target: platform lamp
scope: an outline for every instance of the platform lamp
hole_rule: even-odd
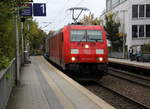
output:
[[[127,10],[121,10],[119,11],[123,13],[123,20],[122,27],[123,39],[123,53],[122,58],[125,58],[125,46],[126,40],[125,42],[126,38],[125,40],[126,36],[125,31],[125,13],[129,11]]]

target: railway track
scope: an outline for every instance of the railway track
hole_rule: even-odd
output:
[[[135,109],[135,108],[130,107],[131,106],[134,105],[136,106],[134,107],[141,107],[136,109],[139,109],[150,109],[150,106],[148,102],[150,102],[147,98],[149,94],[144,94],[143,97],[140,96],[143,94],[138,95],[138,93],[143,93],[148,92],[148,91],[150,88],[150,78],[148,77],[127,72],[128,71],[122,71],[117,69],[111,68],[109,68],[108,74],[109,75],[103,78],[99,81],[95,81],[98,85],[95,86],[98,88],[93,89],[92,90],[93,86],[88,86],[86,87],[98,96],[100,95],[100,98],[103,90],[101,92],[101,87],[105,89],[106,89],[106,93],[103,95],[110,95],[108,94],[107,94],[107,90],[113,94],[111,95],[117,95],[118,97],[118,99],[124,99],[124,101],[129,101],[130,106],[129,105],[129,108],[130,109]],[[121,87],[120,88],[117,86],[121,85],[123,86],[124,85],[123,83],[125,82],[125,87],[130,88],[131,88],[131,90],[129,89],[126,90]],[[115,84],[111,81],[116,81],[116,80],[120,83],[116,86],[112,84]],[[112,105],[117,105],[120,101],[117,101],[118,103],[114,103],[112,100]],[[135,95],[139,96],[141,97],[135,97]],[[123,109],[125,108],[120,108],[118,105],[119,109]],[[133,92],[136,90],[138,90],[137,92]],[[109,101],[111,102],[111,96]],[[144,96],[147,95],[146,99]],[[107,100],[109,98],[107,97],[106,97]],[[122,81],[121,83],[118,81]],[[145,91],[140,91],[143,90]],[[120,104],[122,105],[121,102]],[[118,109],[117,106],[116,108]],[[105,101],[105,97],[104,99]],[[127,106],[126,108],[128,108]],[[130,87],[127,87],[128,86]],[[97,91],[98,90],[100,91]],[[97,93],[98,92],[100,93]],[[131,105],[130,103],[131,102]]]
[[[121,97],[122,97],[134,103],[135,104],[136,104],[144,109],[150,109],[150,106],[144,104],[136,100],[122,94],[118,91],[112,89],[98,82],[97,82],[99,86],[104,88],[120,96]]]
[[[128,71],[124,71],[112,68],[109,68],[108,74],[115,77],[129,81],[136,84],[140,85],[144,87],[150,88],[150,78],[148,77],[147,77],[140,75],[135,74],[127,72]]]

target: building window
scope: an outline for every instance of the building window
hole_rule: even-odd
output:
[[[138,5],[132,5],[132,18],[138,18]]]
[[[106,6],[107,4],[107,11],[111,9],[111,2],[112,1],[108,0]]]
[[[120,0],[120,4],[121,3],[125,1],[127,0]]]
[[[120,0],[112,0],[112,7],[113,7],[117,6],[120,2]]]
[[[144,25],[139,25],[139,37],[144,37]]]
[[[139,17],[145,17],[144,12],[145,14],[145,5],[139,5]]]
[[[146,25],[146,37],[150,37],[150,25]]]
[[[150,4],[147,4],[146,7],[146,17],[150,17]]]
[[[137,38],[138,36],[138,26],[136,25],[132,25],[132,38]]]

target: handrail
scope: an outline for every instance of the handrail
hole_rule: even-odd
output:
[[[8,67],[6,69],[2,69],[0,72],[0,81],[1,79],[9,69],[11,67],[15,60],[15,58],[13,58],[13,59],[10,63]]]
[[[10,63],[10,64],[7,68],[2,70],[1,72],[0,70],[0,109],[6,109],[7,104],[11,93],[12,91],[12,89],[14,85],[13,83],[15,83],[16,76],[15,78],[16,72],[16,62],[15,64],[16,60],[15,57]]]

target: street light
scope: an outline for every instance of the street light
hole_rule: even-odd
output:
[[[17,72],[16,77],[16,83],[19,84],[20,77],[19,68],[19,36],[18,25],[19,11],[19,7],[16,7],[16,15],[15,18],[16,16],[15,21],[16,37],[16,74]]]
[[[125,32],[125,12],[129,11],[127,10],[120,10],[120,12],[123,12],[123,20],[122,27],[123,39],[123,53],[122,57],[125,58],[125,35],[126,37]]]

